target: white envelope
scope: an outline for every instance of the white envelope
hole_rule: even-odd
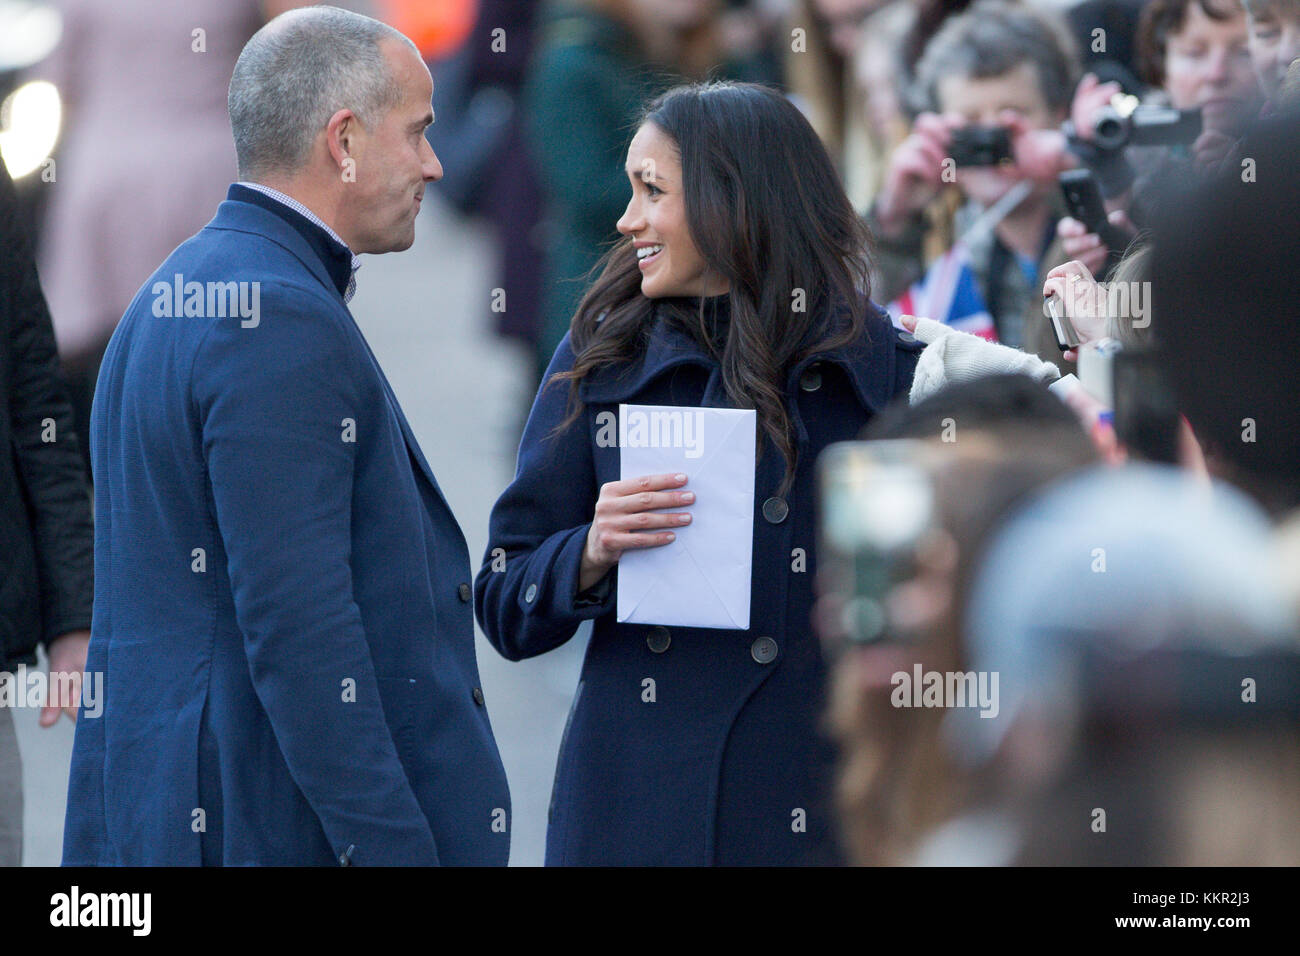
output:
[[[695,503],[668,511],[689,511],[693,522],[675,530],[676,540],[662,547],[624,551],[619,559],[617,579],[617,618],[618,622],[733,629],[749,629],[752,565],[756,439],[756,413],[752,410],[663,406],[619,405],[620,477],[626,479],[646,475],[684,473],[689,477],[684,489],[696,492]]]

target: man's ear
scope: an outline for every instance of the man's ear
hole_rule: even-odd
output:
[[[361,128],[359,120],[351,110],[341,109],[332,115],[326,126],[326,145],[334,162],[341,170],[355,162],[354,153],[357,146],[357,137]]]

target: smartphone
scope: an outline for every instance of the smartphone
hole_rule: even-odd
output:
[[[1100,188],[1095,175],[1087,167],[1063,171],[1058,178],[1065,203],[1071,217],[1082,223],[1089,232],[1097,234],[1106,245],[1109,251],[1107,272],[1122,255],[1128,244],[1128,238],[1109,222]]]
[[[1136,458],[1175,465],[1179,460],[1178,445],[1179,416],[1175,395],[1166,375],[1158,352],[1150,347],[1125,349],[1115,354],[1112,363],[1114,411],[1115,435]]]
[[[1057,297],[1053,294],[1045,299],[1045,307],[1050,321],[1052,325],[1058,346],[1062,352],[1077,348],[1080,344],[1081,340],[1069,317],[1065,313]]]
[[[932,461],[938,454],[929,443],[910,439],[832,443],[817,460],[819,517],[818,598],[840,610],[829,617],[819,617],[818,629],[828,661],[837,656],[848,645],[864,645],[887,639],[890,631],[886,610],[891,589],[914,573],[918,548],[937,520],[938,505],[931,475]]]
[[[1004,127],[971,125],[954,130],[951,135],[949,154],[956,166],[995,166],[1014,159],[1009,131]]]

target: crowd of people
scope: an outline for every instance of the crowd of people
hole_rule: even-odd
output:
[[[921,455],[936,484],[935,530],[959,542],[961,588],[939,587],[929,624],[912,626],[944,649],[933,653],[951,669],[971,667],[967,601],[979,554],[1016,503],[1050,482],[1097,467],[1090,481],[1116,494],[1117,550],[1148,539],[1148,562],[1236,561],[1253,553],[1247,577],[1257,583],[1234,593],[1221,580],[1212,594],[1226,602],[1207,637],[1202,574],[1178,580],[1146,562],[1109,578],[1095,576],[1088,560],[1054,569],[1061,580],[1043,580],[1039,599],[1053,600],[1078,591],[1070,611],[1047,615],[1058,629],[1103,632],[1129,650],[1094,641],[1122,661],[1135,647],[1169,655],[1176,669],[1207,646],[1228,660],[1254,648],[1262,632],[1280,657],[1259,664],[1288,705],[1222,732],[1246,746],[1284,747],[1292,738],[1294,709],[1288,674],[1295,633],[1295,562],[1282,554],[1295,534],[1285,516],[1300,503],[1300,453],[1290,443],[1294,387],[1281,367],[1293,308],[1284,281],[1294,261],[1296,107],[1300,106],[1300,5],[1285,1],[1153,0],[1143,4],[809,0],[791,5],[705,3],[670,4],[686,36],[686,9],[698,28],[712,20],[718,37],[746,40],[727,57],[716,55],[711,78],[750,77],[782,89],[802,110],[830,156],[850,205],[870,228],[870,296],[926,345],[912,382],[910,408],[897,409],[866,429],[872,439],[906,434],[949,452]],[[1084,820],[1073,836],[1046,840],[1041,829],[1066,786],[1083,787],[1082,760],[1109,759],[1103,734],[1063,730],[1029,786],[1005,786],[1007,768],[988,754],[981,768],[1022,815],[1025,845],[1007,844],[1004,860],[1051,860],[1053,852],[1081,861],[1270,862],[1297,859],[1295,832],[1276,828],[1267,794],[1292,782],[1281,772],[1239,805],[1255,815],[1234,824],[1235,839],[1212,845],[1176,835],[1176,817],[1193,801],[1178,781],[1206,771],[1160,762],[1165,778],[1143,778],[1150,755],[1203,731],[1232,708],[1196,676],[1177,684],[1178,701],[1144,699],[1135,681],[1120,712],[1150,732],[1142,751],[1127,752],[1122,791],[1097,802],[1168,786],[1160,817],[1172,828],[1156,832],[1149,806],[1141,831],[1118,810],[1119,837],[1094,840]],[[540,33],[534,88],[560,93],[549,110],[528,111],[547,211],[566,231],[567,252],[548,258],[548,295],[571,285],[539,357],[549,361],[556,337],[572,325],[570,346],[582,367],[613,359],[614,350],[596,352],[590,364],[577,348],[594,330],[593,322],[619,322],[613,272],[605,271],[570,321],[624,198],[625,119],[582,134],[594,109],[567,110],[577,91],[608,90],[574,59],[594,52],[564,18],[644,24],[635,4],[560,4],[551,26]],[[952,821],[992,798],[963,796],[981,777],[935,775],[949,758],[935,740],[940,716],[899,712],[882,677],[909,669],[914,643],[885,640],[843,660],[834,712],[844,758],[839,806],[859,862],[944,861],[924,849]],[[602,754],[637,732],[610,714],[613,702],[591,696],[619,669],[599,656],[587,669],[562,759],[556,797],[569,797],[570,776],[598,773],[581,767],[582,755]],[[1184,483],[1173,468],[1200,481],[1230,480],[1250,495],[1232,502],[1251,547],[1231,549],[1216,534],[1231,535],[1214,508],[1180,510],[1164,506]],[[1015,578],[1052,565],[1053,549],[1082,548],[1100,514],[1076,515],[1068,493],[1056,503],[1062,536],[1050,535],[997,572]],[[565,529],[578,522],[536,497],[532,442],[525,432],[519,476],[494,513],[493,535],[526,553],[507,513],[520,494]],[[486,631],[523,657],[567,638],[574,620],[546,620],[561,629],[535,650],[520,636],[522,621],[493,619],[497,587],[511,595],[510,574],[498,581],[485,565]],[[764,409],[761,391],[746,400],[747,379],[794,363],[782,353],[746,356],[731,370],[721,349],[722,379],[731,400]],[[820,718],[773,694],[766,717],[753,725],[794,727],[776,737],[792,756]],[[700,212],[691,229],[707,260],[743,272],[745,236],[714,236]],[[794,664],[801,653],[802,595],[777,588],[776,639]],[[710,404],[708,386],[595,391],[595,394],[651,403]],[[999,159],[956,160],[958,143],[975,127],[1006,132]],[[1198,837],[1212,832],[1240,794],[1215,792],[1188,823]],[[1094,184],[1101,216],[1085,223],[1061,175],[1072,171]],[[756,302],[788,295],[779,257],[748,281]],[[662,84],[698,79],[698,71],[662,54],[638,58]],[[614,625],[605,652],[600,617],[609,596],[580,617],[595,617],[597,655],[632,655],[629,636]],[[775,145],[734,161],[755,168],[732,175],[776,199],[762,169]],[[599,818],[593,802],[624,806],[630,794],[585,788],[575,819]],[[852,628],[826,609],[854,602],[830,587],[818,616],[824,638]],[[1054,641],[1048,622],[1019,609],[1021,632],[1004,641]],[[1044,673],[1035,700],[1101,693],[1094,686],[1064,688]],[[1074,324],[1077,341],[1061,343],[1044,307],[1045,296]],[[797,233],[807,197],[785,196],[782,228]],[[705,193],[711,211],[738,232],[744,215]],[[829,413],[802,408],[807,395],[787,395],[785,406],[805,424]],[[1169,610],[1150,621],[1148,585],[1173,588],[1157,606]],[[1252,255],[1268,260],[1251,271],[1269,293],[1234,275]],[[716,142],[694,143],[670,132],[687,155],[718,150]],[[529,430],[555,426],[540,395]],[[1258,412],[1267,408],[1271,450],[1261,455]],[[726,746],[742,751],[744,725],[727,729]],[[1207,526],[1188,538],[1176,532],[1203,513]],[[601,115],[629,116],[629,106],[604,100]],[[618,224],[625,236],[637,237],[630,206]],[[796,325],[786,341],[808,345],[809,330]],[[1161,253],[1158,237],[1184,244],[1180,253]],[[745,709],[762,715],[763,692],[747,698]],[[997,577],[993,592],[1029,596]],[[593,479],[564,472],[558,483],[589,485]],[[1062,656],[1099,651],[1078,639]],[[815,162],[787,178],[816,181]],[[1259,209],[1259,216],[1222,217],[1231,209]],[[588,170],[602,158],[611,184]],[[878,655],[890,662],[887,672],[863,663]],[[760,786],[734,783],[752,803]],[[1149,478],[1141,461],[1172,469]],[[740,17],[749,29],[723,28],[726,17]],[[603,197],[610,209],[601,218],[588,215]],[[764,582],[775,587],[775,567],[763,565]],[[946,421],[964,437],[944,442]],[[1093,593],[1104,580],[1122,593]],[[829,436],[803,435],[818,450]],[[736,757],[730,772],[754,774]]]
[[[0,674],[31,663],[40,641],[56,670],[104,676],[104,713],[77,723],[63,858],[76,864],[505,863],[511,802],[474,662],[473,625],[510,661],[552,652],[590,620],[591,637],[556,763],[547,864],[716,865],[1297,864],[1300,853],[1300,397],[1291,365],[1300,313],[1300,0],[578,0],[438,3],[430,40],[414,44],[390,25],[331,7],[221,8],[228,25],[210,30],[235,141],[229,193],[208,227],[219,170],[184,166],[194,189],[163,181],[179,232],[105,241],[95,207],[121,199],[91,177],[59,196],[42,235],[40,285],[28,236],[6,236],[3,296],[12,448],[2,470],[6,561]],[[436,182],[456,211],[493,224],[507,309],[484,316],[534,353],[535,396],[476,576],[458,526],[373,355],[348,314],[358,256],[407,249],[425,188]],[[720,527],[689,473],[629,474],[603,423],[632,406],[752,409],[756,441],[749,533],[747,627],[633,621],[618,571],[637,555]],[[258,287],[261,312],[158,311],[156,280]],[[0,777],[0,864],[19,861],[22,792]],[[213,137],[212,75],[163,97]],[[100,33],[71,33],[99,57],[64,51],[88,71],[110,62]],[[413,3],[370,10],[414,32]],[[11,728],[0,722],[0,768],[18,764]],[[163,93],[144,76],[129,96]]]

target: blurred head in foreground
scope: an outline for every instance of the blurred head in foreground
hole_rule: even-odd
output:
[[[1271,570],[1268,520],[1254,503],[1228,486],[1207,487],[1174,468],[1134,464],[1123,468],[1089,469],[1055,483],[1026,502],[993,533],[982,553],[959,617],[964,630],[956,669],[918,659],[921,689],[880,688],[875,702],[893,708],[894,720],[861,729],[859,747],[889,753],[905,735],[925,744],[875,782],[848,828],[860,861],[934,865],[1080,864],[1133,865],[1246,865],[1300,863],[1300,665],[1295,622]],[[920,814],[901,800],[927,772],[947,794],[941,813]]]
[[[1210,186],[1161,204],[1161,213],[1154,227],[1150,275],[1154,314],[1161,316],[1160,345],[1178,405],[1202,443],[1212,472],[1240,486],[1277,516],[1300,506],[1300,382],[1295,373],[1295,357],[1300,351],[1300,193],[1300,113],[1286,113],[1256,127],[1240,144],[1240,163],[1227,168]]]
[[[1300,667],[1295,619],[1284,602],[1269,559],[1270,525],[1256,505],[1228,486],[1205,487],[1174,468],[1135,465],[1085,473],[1050,489],[1007,521],[985,553],[965,618],[971,666],[1000,674],[999,714],[991,720],[954,710],[945,740],[970,764],[971,798],[967,819],[984,817],[1005,839],[1005,862],[1032,864],[1256,865],[1300,862]],[[920,856],[942,845],[943,834],[931,834]]]
[[[960,617],[980,546],[1002,515],[1035,490],[1097,460],[1096,452],[1071,411],[1045,388],[1024,375],[999,375],[948,387],[913,406],[898,402],[872,421],[863,438],[912,441],[917,465],[927,473],[934,510],[931,529],[916,546],[909,569],[887,599],[886,640],[854,647],[847,635],[855,602],[851,577],[824,546],[819,564],[818,630],[836,663],[829,719],[843,751],[837,795],[850,857],[861,863],[896,863],[904,859],[915,833],[946,820],[959,804],[958,769],[940,743],[941,711],[901,709],[892,706],[893,676],[921,662],[923,670],[954,671],[966,668],[960,637]],[[868,450],[883,443],[867,441]]]

